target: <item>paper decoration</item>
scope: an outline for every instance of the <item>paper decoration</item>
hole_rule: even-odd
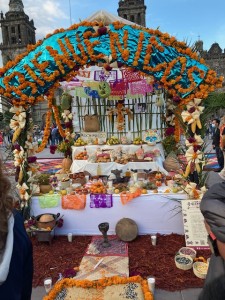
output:
[[[90,208],[111,208],[113,206],[112,195],[110,194],[90,194]]]
[[[90,78],[91,72],[86,70],[79,70],[78,74],[77,75],[78,77],[89,78]]]
[[[83,97],[83,98],[87,98],[87,94],[85,92],[83,87],[76,87],[74,90],[74,96]]]
[[[59,204],[60,198],[61,196],[57,194],[44,194],[46,195],[38,196],[38,198],[39,204],[42,209],[46,208],[50,208],[57,207]]]
[[[104,70],[97,70],[95,71],[94,72],[94,80],[97,81],[117,81],[118,77],[118,75],[117,70],[112,70],[106,73]]]
[[[81,195],[75,194],[77,195],[70,195],[62,196],[62,208],[64,209],[68,209],[81,210],[85,208],[86,204],[86,195]]]
[[[143,79],[144,79],[144,75],[143,77],[139,72],[132,71],[128,69],[122,69],[121,72],[122,70],[123,80],[126,82],[134,82],[139,81]]]
[[[153,87],[152,85],[148,85],[146,81],[147,80],[142,80],[140,81],[129,83],[129,89],[131,94],[134,95],[139,94],[146,95],[144,94],[149,93],[153,91]]]
[[[111,96],[122,96],[126,95],[127,91],[127,83],[123,82],[125,81],[119,80],[121,81],[110,82],[111,94]]]
[[[200,204],[201,200],[183,200],[181,201],[182,207],[183,219],[184,225],[184,229],[186,244],[187,247],[191,247],[197,249],[209,249],[209,247],[207,241],[207,232],[205,228],[204,222],[204,218],[200,210]]]

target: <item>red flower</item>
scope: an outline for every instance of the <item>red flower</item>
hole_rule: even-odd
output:
[[[57,146],[55,145],[50,145],[50,152],[51,154],[55,154],[55,152],[57,148]]]
[[[100,36],[103,35],[107,34],[108,29],[106,28],[108,27],[103,26],[105,27],[102,27],[98,28],[98,33]]]
[[[192,137],[190,137],[189,139],[188,137],[188,142],[191,143],[195,143],[196,141],[196,139]]]
[[[195,107],[191,107],[188,111],[190,113],[196,112],[195,111]]]
[[[165,132],[165,136],[169,136],[174,134],[175,130],[175,128],[174,127],[170,127],[166,129]]]
[[[178,103],[182,100],[181,99],[179,96],[174,96],[173,98],[173,102]]]

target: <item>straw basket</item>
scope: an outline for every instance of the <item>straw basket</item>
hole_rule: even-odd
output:
[[[205,279],[207,274],[208,268],[208,264],[204,262],[195,262],[193,265],[193,271],[196,276],[201,279]]]
[[[183,247],[179,250],[179,254],[183,256],[192,256],[190,257],[194,260],[196,257],[196,251],[193,249],[189,247]]]
[[[178,269],[187,270],[191,269],[193,265],[193,258],[192,260],[191,256],[177,255],[175,257],[175,262],[176,266]]]

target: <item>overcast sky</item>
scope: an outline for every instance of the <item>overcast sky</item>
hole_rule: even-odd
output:
[[[147,27],[155,29],[158,28],[163,32],[167,32],[182,41],[184,40],[191,44],[200,38],[204,43],[204,49],[208,50],[213,42],[218,42],[223,50],[225,46],[225,0],[214,0],[214,2],[202,0],[144,0],[147,7],[146,19]],[[24,8],[25,13],[29,15],[30,19],[34,19],[34,24],[36,28],[36,40],[41,39],[47,34],[52,32],[58,28],[67,28],[73,23],[78,23],[99,10],[105,10],[117,16],[118,0],[30,0],[23,0]],[[0,0],[0,9],[4,14],[8,11],[8,7],[9,0]],[[3,64],[0,59],[0,66]]]

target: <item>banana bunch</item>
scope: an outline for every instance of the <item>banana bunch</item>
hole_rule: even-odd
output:
[[[106,144],[109,145],[114,145],[119,144],[119,139],[117,137],[113,136],[112,136],[107,140]]]

